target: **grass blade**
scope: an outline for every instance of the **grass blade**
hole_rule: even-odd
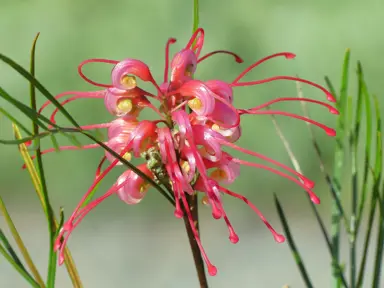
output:
[[[349,74],[350,51],[348,48],[345,54],[342,71],[342,75],[340,92],[337,103],[337,107],[340,113],[337,123],[337,129],[336,144],[334,156],[334,168],[332,181],[336,188],[335,196],[338,201],[333,201],[332,210],[332,239],[333,255],[336,260],[339,261],[340,253],[340,233],[341,227],[340,223],[341,217],[340,208],[341,188],[342,174],[344,161],[345,151],[344,139],[347,131],[345,125],[347,114],[347,93]],[[333,275],[334,281],[333,285],[337,288],[341,286],[340,280],[337,276],[337,271],[333,269]],[[334,90],[332,84],[329,88]],[[328,83],[332,83],[329,80],[328,78]]]
[[[56,227],[54,221],[53,213],[50,202],[47,188],[46,183],[43,163],[41,155],[40,143],[40,139],[36,137],[35,142],[35,146],[37,147],[35,155],[36,155],[37,165],[39,174],[38,174],[41,184],[40,188],[42,193],[45,205],[47,207],[46,212],[46,218],[48,223],[49,241],[49,259],[48,263],[47,284],[48,287],[54,287],[55,285],[56,270],[57,264],[57,255],[54,251],[54,246],[56,231]],[[39,36],[39,32],[34,39],[31,51],[30,68],[30,73],[33,78],[35,78],[35,56],[36,44]],[[32,110],[37,111],[35,86],[30,81],[30,104]],[[35,121],[32,121],[33,132],[34,136],[39,134],[39,127]]]
[[[382,212],[382,204],[380,200],[380,192],[379,187],[381,182],[382,170],[382,156],[382,136],[381,125],[380,108],[377,96],[374,95],[374,102],[376,118],[376,155],[374,171],[374,175],[375,181],[374,185],[378,188],[374,189],[379,207],[381,211],[379,220],[378,229],[377,243],[375,257],[374,272],[372,286],[373,288],[377,288],[380,286],[381,270],[381,266],[383,255],[384,233],[384,220]]]
[[[325,78],[326,84],[330,91],[333,96],[337,99],[338,97],[338,96],[334,87],[332,83],[329,78],[330,77],[325,76]],[[337,106],[339,101],[338,102],[337,100],[336,104]]]
[[[46,209],[48,209],[45,204],[43,196],[41,189],[41,185],[39,177],[30,155],[27,148],[24,143],[19,145],[19,150],[23,159],[30,176],[31,176],[32,182],[40,202],[45,213],[47,213]],[[66,246],[65,251],[65,265],[74,287],[83,287],[75,265],[69,250]],[[20,139],[21,135],[18,127],[14,125],[13,127],[16,139]],[[55,218],[56,229],[59,226]]]
[[[17,108],[34,122],[35,122],[41,127],[46,130],[48,130],[48,127],[40,121],[43,120],[44,122],[44,117],[36,117],[36,112],[29,107],[12,97],[1,87],[0,88],[0,96],[8,102],[15,106]],[[47,118],[48,122],[51,122],[48,120]]]
[[[22,263],[19,258],[17,254],[12,247],[2,230],[1,228],[0,231],[0,242],[2,242],[5,248],[9,254],[13,259],[15,263],[27,272],[27,271]]]
[[[358,211],[356,223],[356,233],[358,233],[363,211],[365,206],[368,185],[369,171],[371,158],[372,134],[372,126],[373,128],[372,119],[372,113],[371,109],[370,96],[364,80],[364,77],[361,63],[358,61],[358,67],[357,71],[359,80],[359,91],[361,88],[361,92],[364,103],[365,108],[366,130],[365,150],[364,161],[364,168],[360,198]]]
[[[32,287],[36,288],[40,288],[43,287],[39,285],[21,266],[17,265],[17,264],[13,258],[7,253],[5,248],[1,245],[0,246],[0,252],[6,259],[15,269],[15,270],[19,272],[20,274]]]
[[[39,273],[30,256],[28,251],[25,246],[12,220],[10,215],[7,210],[5,204],[0,196],[0,210],[2,213],[6,222],[15,241],[27,265],[36,281],[40,286],[41,287],[45,287],[45,285]]]
[[[29,142],[38,139],[36,138],[42,139],[49,136],[51,137],[55,134],[59,133],[63,133],[69,138],[70,136],[65,134],[66,133],[81,133],[79,132],[81,131],[76,128],[68,128],[62,127],[64,128],[59,128],[49,129],[49,130],[42,132],[37,135],[32,135],[27,137],[11,140],[0,139],[0,143],[2,144],[9,145],[21,144]],[[81,143],[79,147],[80,149],[81,147]],[[29,146],[29,150],[33,150],[30,148]]]
[[[312,284],[302,259],[299,252],[293,239],[282,207],[276,195],[274,195],[275,204],[281,222],[291,251],[294,257],[296,263],[299,269],[300,273],[307,288],[311,288],[315,287]]]
[[[338,274],[344,286],[344,287],[348,287],[345,279],[343,275],[341,266],[333,257],[333,251],[331,242],[327,231],[325,227],[324,223],[319,214],[316,207],[310,199],[311,198],[307,197],[308,200],[319,226],[325,241],[332,260],[332,265],[338,272]],[[303,174],[300,165],[289,144],[289,143],[282,132],[278,124],[274,115],[271,116],[277,133],[282,142],[294,168],[298,173]],[[322,159],[321,152],[318,145],[313,133],[312,126],[308,124],[308,127],[311,134],[313,143],[319,159],[321,169],[325,176],[330,187],[333,187],[331,183],[331,179],[325,170],[324,165]],[[309,118],[309,114],[305,102],[302,102],[302,106],[305,117]],[[300,82],[297,82],[297,88],[299,97],[303,98]]]
[[[350,249],[350,282],[351,288],[355,288],[357,279],[356,278],[356,248],[357,228],[358,198],[358,190],[359,186],[358,181],[358,161],[357,157],[358,153],[358,148],[360,132],[360,128],[362,116],[363,96],[363,92],[361,78],[361,71],[360,66],[358,63],[357,71],[358,81],[357,102],[355,116],[355,121],[353,125],[350,137],[351,168],[351,185],[352,193],[351,210],[352,212],[350,222],[350,233],[349,237]],[[352,103],[349,103],[349,106],[352,111]]]
[[[44,95],[47,99],[51,101],[68,120],[75,126],[79,128],[80,126],[66,110],[57,100],[34,76],[21,66],[14,61],[8,57],[2,54],[0,54],[0,59],[11,67],[25,78]]]
[[[24,104],[11,96],[5,90],[0,87],[0,96],[8,102],[15,106],[17,108],[24,114],[34,122],[32,123],[37,123],[41,128],[47,131],[49,130],[47,126],[42,122],[44,122],[52,126],[52,127],[59,128],[59,126],[52,122],[47,118]],[[58,130],[61,134],[62,135],[68,138],[75,146],[79,146],[80,145],[78,140],[72,136],[71,137],[63,133],[59,130]],[[54,146],[55,146],[57,142],[56,139],[51,137],[52,142]],[[1,143],[8,144],[3,142],[0,142]],[[14,120],[13,123],[15,123]]]
[[[32,132],[29,131],[26,127],[10,114],[2,108],[0,106],[0,113],[2,114],[6,117],[13,123],[16,125],[28,135],[32,136]]]

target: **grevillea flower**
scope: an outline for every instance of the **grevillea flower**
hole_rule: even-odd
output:
[[[279,80],[299,81],[319,89],[331,103],[336,101],[329,91],[317,84],[304,79],[288,76],[279,76],[246,82],[242,81],[243,77],[255,68],[272,58],[294,59],[296,54],[285,52],[270,55],[254,63],[245,69],[231,82],[213,79],[204,82],[195,78],[199,63],[216,54],[227,54],[233,56],[238,64],[244,61],[233,52],[219,50],[200,56],[204,42],[204,30],[199,28],[192,36],[188,43],[170,61],[169,56],[170,45],[175,43],[177,39],[171,38],[166,43],[164,77],[162,83],[158,84],[153,77],[149,67],[141,61],[134,59],[127,59],[120,61],[101,59],[90,59],[81,63],[79,67],[80,76],[88,82],[103,89],[92,92],[69,91],[55,96],[59,99],[72,95],[63,101],[62,106],[79,98],[104,99],[106,110],[116,118],[107,123],[91,125],[80,127],[85,130],[100,129],[107,129],[108,140],[104,143],[126,160],[141,157],[144,161],[137,167],[141,172],[161,185],[171,188],[175,202],[174,215],[178,218],[187,217],[197,243],[210,275],[215,275],[217,271],[205,252],[194,224],[187,199],[186,194],[203,193],[202,201],[209,206],[215,219],[223,218],[228,228],[230,242],[237,243],[239,238],[230,222],[225,210],[222,195],[228,195],[243,201],[255,212],[270,231],[277,242],[283,242],[285,237],[276,232],[255,205],[243,195],[234,192],[223,186],[232,184],[239,176],[241,166],[248,166],[265,170],[288,179],[307,192],[313,202],[317,205],[321,202],[313,191],[314,183],[309,179],[288,166],[260,153],[239,146],[235,144],[241,136],[241,121],[245,115],[280,115],[304,121],[323,129],[330,136],[335,136],[335,130],[311,119],[293,113],[263,108],[268,108],[277,102],[296,101],[303,101],[325,107],[333,114],[339,114],[334,107],[322,101],[307,98],[285,97],[274,99],[261,105],[244,109],[236,108],[233,104],[235,88],[246,86],[252,86]],[[89,212],[109,196],[115,194],[127,204],[138,204],[147,193],[149,184],[131,170],[125,170],[106,193],[83,207],[83,203],[99,183],[120,161],[108,152],[102,158],[96,172],[94,181],[62,228],[55,244],[55,249],[60,251],[59,262],[63,262],[63,250],[73,230]],[[97,83],[84,75],[81,68],[88,63],[106,63],[112,66],[110,84]],[[154,121],[139,120],[139,113],[146,108],[152,109],[160,118]],[[241,152],[246,156],[248,160],[241,159],[223,151],[224,147]],[[154,93],[140,89],[138,81],[153,83]],[[73,146],[62,146],[61,150],[75,150],[80,148]],[[81,149],[99,148],[98,144],[88,144]],[[107,158],[109,165],[103,171],[102,166]],[[41,108],[39,113],[51,103],[47,102]],[[54,121],[57,110],[52,113],[51,121]],[[51,149],[43,152],[44,154],[55,150]],[[265,164],[258,163],[261,159]]]

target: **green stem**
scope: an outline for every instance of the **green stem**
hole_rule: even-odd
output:
[[[198,29],[199,25],[199,0],[194,0],[193,18],[193,28],[192,33],[193,33]]]
[[[188,237],[193,256],[197,274],[198,274],[199,284],[200,282],[200,288],[208,288],[208,284],[205,272],[204,263],[198,246],[191,227],[189,222],[187,216],[184,216],[185,227],[186,227]],[[190,195],[186,194],[187,199],[194,223],[195,227],[200,235],[199,227],[198,214],[198,196],[196,192],[194,195]],[[185,209],[189,209],[186,206]]]
[[[208,282],[206,277],[205,270],[204,262],[202,258],[201,253],[194,236],[192,228],[188,220],[187,216],[184,216],[184,222],[193,256],[194,262],[200,285],[200,288],[208,288]],[[197,193],[190,195],[186,193],[187,202],[192,216],[193,222],[197,231],[200,235],[199,225],[198,208],[198,197]],[[192,34],[198,29],[199,25],[199,0],[194,0],[193,15],[193,23]],[[183,208],[188,209],[188,206]],[[186,215],[186,213],[183,214]]]

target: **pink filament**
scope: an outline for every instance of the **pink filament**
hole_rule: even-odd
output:
[[[227,226],[229,233],[229,238],[232,243],[235,244],[239,241],[239,238],[234,229],[229,219],[228,218],[224,208],[222,204],[220,199],[215,195],[213,194],[214,201],[218,203],[219,209],[220,209]],[[217,188],[216,185],[214,189],[218,189]],[[219,191],[217,190],[216,191],[219,193]]]
[[[101,172],[102,166],[106,160],[107,159],[106,156],[103,156],[100,162],[99,163],[98,167],[97,167],[95,175],[95,179],[96,179],[100,176]]]
[[[73,220],[76,218],[78,210],[79,210],[84,202],[96,186],[112,169],[112,168],[116,166],[119,160],[115,159],[94,181],[91,186],[88,190],[83,196],[70,217],[67,221],[63,226],[63,227],[59,233],[54,246],[55,252],[59,249],[63,249],[64,246],[66,242],[66,240],[65,239],[63,243],[61,243],[61,239],[65,233],[65,232],[69,232],[73,230]],[[129,143],[126,148],[122,150],[120,154],[121,156],[125,154],[129,149]]]
[[[312,202],[316,204],[320,204],[320,200],[314,192],[299,181],[297,180],[293,177],[268,166],[260,164],[250,162],[237,159],[234,158],[233,161],[242,165],[250,166],[251,167],[260,168],[271,172],[285,178],[290,180],[298,185],[307,191],[308,195],[309,195]]]
[[[256,67],[270,59],[278,57],[283,56],[287,59],[293,59],[297,56],[295,54],[288,52],[280,52],[282,53],[278,53],[270,55],[261,59],[250,66],[243,71],[233,82],[233,84],[236,83],[249,72],[255,68]]]
[[[229,238],[232,243],[235,244],[239,241],[239,238],[235,231],[226,214],[224,210],[222,211],[224,216],[223,217],[225,221],[229,231]]]
[[[94,181],[91,186],[86,193],[85,193],[76,207],[74,211],[67,222],[72,222],[75,217],[77,212],[80,208],[83,203],[99,182],[116,166],[119,161],[119,159],[115,159]],[[122,157],[130,148],[130,143],[132,140],[131,138],[130,142],[128,142],[126,147],[121,151],[119,155]]]
[[[199,50],[195,52],[197,57],[198,57],[201,51],[204,41],[204,31],[202,28],[198,28],[194,33],[187,44],[185,48],[186,49],[191,49],[193,44],[195,41],[195,39],[197,43],[193,48],[193,49],[197,49]],[[199,36],[199,38],[196,37]],[[201,34],[200,36],[198,35]]]
[[[339,111],[337,109],[330,105],[321,101],[305,98],[295,97],[280,97],[282,98],[275,99],[267,102],[261,105],[254,107],[250,109],[242,110],[245,111],[253,111],[261,109],[269,106],[275,103],[288,101],[292,101],[307,102],[318,104],[325,107],[329,109],[330,113],[338,115],[339,113]]]
[[[247,82],[235,82],[235,81],[230,85],[233,86],[237,87],[244,86],[248,86],[262,84],[278,80],[287,80],[296,81],[308,84],[321,90],[326,94],[327,98],[328,101],[332,102],[336,102],[336,100],[330,92],[322,86],[310,81],[301,78],[289,76],[274,76],[276,77],[272,77],[260,80]]]
[[[217,269],[210,261],[203,247],[198,233],[194,224],[194,223],[189,207],[187,200],[184,193],[181,193],[181,198],[186,211],[188,220],[192,230],[196,242],[200,250],[202,256],[207,266],[208,272],[211,276],[215,276],[217,273]]]
[[[101,147],[98,145],[100,144],[88,144],[90,145],[79,146],[81,147],[75,146],[61,146],[59,147],[59,151],[70,150],[83,150],[97,148]],[[56,151],[56,148],[50,148],[43,151],[41,151],[41,155],[42,155]],[[32,160],[36,158],[36,157],[34,154],[31,158]],[[25,169],[26,167],[25,163],[22,168]]]
[[[304,183],[304,185],[310,189],[314,187],[314,182],[310,180],[303,175],[283,164],[268,157],[256,152],[245,149],[234,144],[221,139],[216,139],[217,141],[223,145],[225,145],[241,152],[247,154],[254,156],[263,160],[271,163],[288,171],[300,178]]]
[[[326,134],[330,136],[335,136],[337,132],[333,129],[329,127],[311,119],[298,115],[286,112],[280,111],[269,110],[267,111],[251,111],[249,110],[245,113],[249,114],[258,115],[281,115],[286,116],[304,121],[314,125],[322,129],[326,132]]]
[[[205,55],[198,59],[197,63],[199,63],[204,60],[216,54],[227,54],[232,55],[237,63],[243,63],[243,59],[235,53],[230,51],[224,50],[215,50],[217,51],[213,51]]]
[[[230,103],[226,100],[220,97],[214,93],[212,93],[214,98],[218,101],[222,102],[225,105],[234,113],[236,119],[234,123],[230,124],[225,123],[223,122],[219,122],[214,119],[210,117],[210,120],[215,123],[219,125],[222,128],[226,128],[228,129],[237,127],[240,123],[240,116],[237,109]]]
[[[110,122],[106,123],[96,124],[81,126],[82,131],[83,130],[87,130],[98,129],[108,128],[110,127],[112,123]]]
[[[165,61],[164,78],[164,82],[167,82],[168,80],[169,61],[169,49],[170,45],[175,43],[177,39],[173,38],[168,39],[168,40],[166,44],[165,55]]]
[[[65,232],[67,232],[63,241],[60,245],[59,248],[55,247],[55,248],[60,249],[59,258],[59,265],[62,265],[64,261],[64,248],[65,248],[69,238],[74,229],[77,227],[87,214],[97,206],[104,200],[110,196],[117,191],[121,187],[126,184],[124,182],[119,185],[115,185],[111,187],[109,191],[108,191],[102,196],[96,199],[91,202],[85,207],[79,211],[78,216],[74,224],[71,223],[70,229],[66,231],[64,229],[61,231],[57,240],[61,240]],[[61,232],[64,231],[64,233]]]
[[[82,98],[103,98],[104,96],[105,91],[103,90],[101,91],[87,92],[69,91],[62,93],[59,94],[55,96],[55,99],[59,99],[66,96],[71,95],[77,95],[74,97],[78,97],[75,99]],[[50,101],[46,101],[41,107],[38,111],[39,115],[49,104],[53,103]]]
[[[166,119],[164,115],[160,112],[161,111],[150,102],[148,104],[147,102],[147,107],[148,107],[154,111],[155,113],[159,115],[159,118],[160,116],[162,120],[165,120]]]
[[[68,103],[81,98],[104,98],[104,95],[97,95],[90,97],[86,97],[78,95],[79,96],[74,96],[70,98],[69,98],[64,101],[60,103],[62,107]],[[59,108],[56,108],[51,115],[50,120],[51,122],[56,123],[55,119],[56,115],[59,111]]]
[[[112,85],[104,84],[95,82],[91,80],[83,74],[82,69],[85,64],[90,63],[104,63],[113,64],[115,65],[119,63],[120,62],[115,60],[101,59],[89,59],[80,63],[78,67],[78,72],[81,77],[87,82],[93,85],[101,87],[108,88],[112,87]]]
[[[221,192],[222,192],[229,195],[239,199],[245,202],[259,217],[264,223],[270,231],[272,234],[276,242],[281,243],[285,241],[285,240],[284,236],[276,232],[257,207],[244,196],[241,195],[231,191],[223,187],[219,186],[218,187]]]

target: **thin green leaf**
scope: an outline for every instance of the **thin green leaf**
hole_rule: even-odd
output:
[[[337,100],[338,96],[334,87],[332,83],[329,78],[330,77],[325,76],[326,86],[327,84],[328,88],[333,96],[334,96]]]
[[[375,111],[376,117],[376,143],[375,162],[375,166],[373,170],[373,177],[374,181],[372,189],[371,198],[371,202],[368,223],[368,228],[365,237],[364,245],[357,283],[357,287],[361,287],[363,283],[365,274],[365,268],[368,255],[368,249],[370,242],[371,234],[377,205],[380,205],[379,200],[379,195],[380,183],[382,175],[382,140],[381,123],[379,107],[377,97],[374,96]],[[379,230],[377,242],[373,283],[372,285],[379,285],[379,271],[381,263],[376,262],[381,262],[382,256],[382,247],[379,247],[383,240],[383,236]],[[381,216],[379,223],[379,229],[383,225]],[[369,138],[369,144],[371,141]],[[374,287],[379,287],[377,286],[371,286]]]
[[[357,282],[356,287],[362,287],[364,280],[366,263],[368,255],[368,246],[369,248],[371,234],[374,220],[374,216],[376,211],[377,198],[375,193],[373,192],[374,188],[372,190],[370,209],[369,217],[367,225],[367,230],[365,234],[364,241],[362,256],[362,258],[360,264],[359,273]]]
[[[12,97],[1,87],[0,88],[0,96],[8,102],[12,104],[33,121],[35,122],[44,129],[48,131],[48,127],[40,121],[36,115],[37,113],[29,107]]]
[[[359,141],[361,120],[362,116],[363,96],[362,84],[360,80],[361,76],[361,71],[358,63],[357,74],[359,83],[357,92],[358,96],[357,101],[355,116],[355,121],[352,128],[350,138],[351,167],[351,183],[352,195],[351,208],[352,214],[351,216],[349,229],[350,231],[349,235],[350,249],[350,282],[351,288],[355,288],[357,279],[356,278],[356,251],[357,225],[358,209],[357,211],[358,199],[358,171],[357,166],[358,145]],[[352,110],[352,103],[349,103],[350,110]]]
[[[58,133],[81,133],[79,132],[81,131],[76,128],[67,128],[63,127],[63,128],[60,127],[59,129],[57,128],[50,129],[47,131],[42,132],[37,135],[30,136],[22,138],[11,140],[0,139],[0,143],[2,144],[9,145],[13,145],[17,144],[17,145],[31,141],[35,140],[35,139],[39,138],[40,140],[46,137],[51,136]],[[76,146],[80,147],[81,149],[81,143],[78,142]],[[65,136],[69,138],[69,137],[74,138],[70,135],[64,134]],[[57,142],[53,145],[58,145]],[[30,149],[28,150],[32,150],[34,149]]]
[[[2,54],[0,54],[0,60],[1,60],[10,66],[25,78],[45,96],[48,100],[52,102],[67,119],[75,126],[79,128],[80,126],[66,110],[44,86],[30,73],[21,66],[14,61],[8,57]]]
[[[60,127],[56,124],[52,122],[47,118],[19,101],[8,94],[5,90],[0,87],[0,96],[10,103],[14,105],[17,108],[35,123],[37,123],[41,128],[45,130],[49,130],[47,126],[42,122],[44,122],[52,126],[53,127],[58,128]],[[58,130],[63,136],[68,137],[68,138],[75,146],[79,146],[79,141],[73,136],[69,136],[59,130]],[[52,142],[54,146],[55,147],[57,143],[56,139],[53,137],[51,137]],[[4,144],[8,144],[6,139],[1,142],[0,140],[0,143]],[[36,144],[34,144],[36,150]]]
[[[55,283],[57,260],[57,255],[54,249],[55,238],[56,232],[55,222],[46,184],[43,162],[41,156],[40,141],[39,137],[34,140],[37,148],[35,153],[36,157],[41,187],[44,203],[47,208],[46,212],[46,218],[48,223],[49,241],[49,258],[48,262],[47,285],[49,287],[54,287]],[[35,54],[37,41],[40,33],[38,33],[34,39],[31,51],[30,68],[30,74],[35,80]],[[30,85],[30,104],[32,110],[37,111],[35,86],[31,80]],[[32,121],[33,132],[34,136],[39,134],[39,127],[35,121]],[[56,140],[51,134],[52,139]]]
[[[361,63],[359,61],[357,70],[359,81],[359,94],[361,93],[363,99],[360,101],[364,101],[366,121],[366,134],[365,147],[364,164],[364,168],[360,198],[358,211],[356,223],[356,231],[358,231],[360,226],[363,211],[365,206],[369,175],[369,169],[371,158],[372,134],[372,126],[373,128],[372,119],[372,113],[371,109],[370,96],[366,84],[365,84],[363,72]]]
[[[43,287],[39,285],[21,266],[17,265],[17,264],[13,258],[7,253],[5,248],[1,245],[0,246],[0,252],[6,259],[15,269],[15,270],[19,272],[20,274],[32,287],[36,288],[40,288]]]
[[[2,242],[4,246],[4,247],[8,252],[9,254],[13,259],[18,266],[19,266],[27,272],[27,271],[22,263],[19,258],[16,252],[15,252],[7,238],[3,232],[1,228],[0,231],[0,242]]]
[[[344,166],[344,160],[345,150],[344,141],[346,134],[346,126],[345,128],[347,113],[347,93],[349,74],[350,51],[348,48],[344,57],[342,72],[341,87],[339,97],[337,104],[340,114],[337,123],[337,129],[336,144],[334,158],[334,168],[332,181],[336,188],[334,197],[338,200],[333,202],[332,209],[332,239],[333,255],[336,260],[339,261],[340,251],[339,247],[340,243],[340,227],[341,229],[340,221],[342,216],[340,211],[341,205],[341,189],[342,173]],[[337,275],[337,271],[333,268],[334,287],[341,287],[341,282]],[[330,85],[329,89],[334,88]]]
[[[44,199],[42,194],[40,180],[34,164],[33,163],[31,157],[25,144],[20,144],[19,147],[20,153],[23,159],[29,174],[31,177],[34,188],[42,206],[45,212],[47,208],[44,204]],[[74,287],[78,288],[79,287],[83,287],[80,278],[68,247],[64,247],[64,252],[65,256],[64,263],[72,282]],[[13,125],[13,127],[16,139],[20,139],[21,137],[20,132],[17,126]],[[58,225],[55,219],[56,228]]]
[[[6,117],[13,123],[15,124],[27,134],[30,135],[32,135],[32,131],[31,133],[26,127],[10,114],[2,108],[0,106],[0,113],[4,115]]]
[[[36,267],[31,258],[29,253],[24,244],[14,224],[10,215],[7,210],[4,202],[3,201],[1,195],[0,197],[0,211],[1,211],[13,237],[27,265],[35,279],[38,282],[41,287],[45,287],[44,283]]]
[[[281,222],[286,236],[288,241],[289,246],[299,270],[302,277],[305,283],[307,288],[312,288],[314,287],[310,279],[300,254],[297,248],[292,236],[282,207],[276,195],[274,195],[275,204]]]
[[[44,197],[41,190],[41,183],[37,171],[25,144],[19,144],[20,153],[23,159],[27,169],[31,177],[33,185],[37,194],[45,214],[47,214],[47,208],[49,207],[45,206]],[[69,250],[67,246],[64,251],[65,257],[64,263],[66,267],[74,287],[78,288],[79,287],[83,287],[75,265]],[[21,135],[19,130],[17,126],[13,125],[13,127],[16,139],[20,139]],[[57,223],[55,219],[55,225],[57,228]]]
[[[328,250],[332,259],[332,266],[339,271],[339,276],[345,287],[347,287],[346,281],[342,272],[340,265],[333,257],[332,253],[333,251],[331,242],[327,231],[324,223],[320,216],[316,207],[309,197],[307,197],[308,200],[319,226],[325,241],[327,245]],[[272,119],[275,129],[285,148],[287,152],[293,166],[298,173],[303,174],[299,163],[291,148],[289,143],[285,137],[278,124],[275,116],[271,115]],[[313,132],[312,126],[307,123],[307,125],[311,135],[312,141],[318,156],[321,170],[324,174],[326,178],[327,182],[332,189],[333,185],[330,177],[325,170],[322,158],[320,149]],[[305,117],[310,118],[305,102],[301,102],[303,111]],[[299,98],[303,98],[303,96],[300,82],[297,82],[297,89]]]
[[[380,197],[380,192],[379,187],[381,182],[383,157],[382,148],[382,135],[380,111],[380,107],[378,99],[376,95],[373,95],[374,99],[375,112],[376,116],[376,152],[374,172],[375,181],[374,186],[377,186],[377,189],[374,189],[374,193],[375,193],[378,200],[379,209],[382,209],[382,203],[379,201]],[[375,257],[374,272],[372,286],[373,288],[377,288],[380,286],[381,270],[382,260],[383,256],[384,234],[384,220],[383,215],[381,210],[381,215],[379,219],[377,241]]]
[[[84,207],[88,205],[88,204],[93,198],[99,187],[101,182],[100,182],[96,185],[95,185],[94,189],[90,192],[88,196],[84,201],[81,207]]]

